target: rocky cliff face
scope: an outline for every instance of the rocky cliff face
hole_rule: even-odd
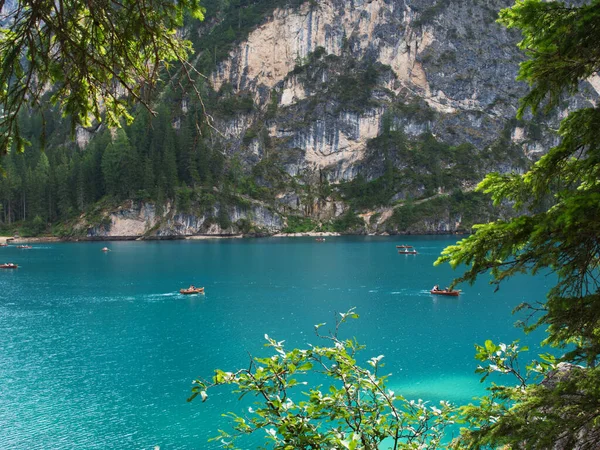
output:
[[[132,237],[145,239],[162,238],[180,238],[201,235],[232,235],[244,232],[249,233],[273,234],[284,228],[284,219],[278,214],[258,203],[250,202],[245,206],[226,207],[226,211],[221,211],[222,205],[216,205],[209,210],[201,213],[195,212],[181,212],[173,205],[169,203],[165,207],[158,210],[156,204],[144,202],[127,202],[115,211],[107,210],[103,212],[100,223],[89,223],[84,216],[77,228],[85,232],[85,237],[104,239]],[[220,223],[218,217],[227,217],[227,224]]]
[[[238,142],[230,142],[230,151],[239,151],[244,133],[255,123],[265,121],[262,113],[270,103],[277,102],[278,112],[268,123],[269,136],[278,140],[280,149],[299,149],[298,157],[284,165],[291,176],[307,171],[327,171],[330,183],[353,179],[361,170],[368,141],[381,133],[383,116],[387,113],[392,116],[392,126],[413,137],[429,131],[440,140],[454,145],[468,142],[481,150],[495,141],[505,129],[516,144],[526,152],[539,152],[538,144],[532,144],[529,128],[510,122],[515,113],[518,99],[525,91],[525,86],[514,81],[522,56],[515,46],[519,36],[495,23],[497,12],[512,3],[506,0],[495,0],[483,2],[416,0],[326,0],[318,3],[308,2],[296,9],[279,9],[238,46],[212,76],[213,85],[217,91],[225,85],[232,86],[235,93],[250,92],[257,104],[258,112],[240,128],[239,119],[221,124],[231,138],[238,137]],[[363,86],[353,83],[352,76],[374,67],[374,79],[367,96]],[[242,149],[260,155],[266,151],[258,140]],[[361,104],[344,104],[353,96],[366,100]],[[337,83],[346,91],[345,96],[335,92]],[[320,63],[310,59],[315,53],[321,53]],[[420,108],[393,108],[417,103]],[[552,120],[539,126],[557,123]]]
[[[216,103],[215,126],[221,132],[211,138],[209,145],[222,147],[228,161],[239,160],[242,175],[253,179],[254,188],[242,193],[251,202],[244,206],[217,204],[197,212],[180,211],[170,204],[160,216],[148,205],[110,214],[110,230],[92,227],[89,234],[182,235],[235,233],[252,229],[270,233],[284,229],[288,215],[310,220],[317,229],[329,232],[331,227],[374,232],[453,232],[492,217],[481,199],[466,199],[461,193],[468,192],[488,171],[520,171],[558,140],[549,130],[554,129],[571,105],[597,102],[600,89],[600,76],[590,80],[582,96],[566,100],[559,114],[515,120],[516,107],[528,87],[514,80],[523,56],[517,48],[519,33],[507,30],[495,22],[499,10],[513,4],[511,0],[462,1],[436,0],[310,0],[295,7],[278,7],[239,43],[209,77]],[[179,113],[185,117],[189,110],[185,100]]]

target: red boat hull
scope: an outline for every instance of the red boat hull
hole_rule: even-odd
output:
[[[448,291],[442,290],[431,290],[430,293],[434,295],[456,296],[459,296],[460,292],[459,290]]]

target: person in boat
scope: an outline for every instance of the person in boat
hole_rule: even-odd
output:
[[[187,289],[191,290],[195,290],[197,288],[193,285],[189,285],[191,286]]]
[[[435,291],[439,291],[439,285],[436,284],[436,286],[435,284],[432,290]]]

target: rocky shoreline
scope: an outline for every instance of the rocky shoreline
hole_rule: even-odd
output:
[[[261,235],[227,234],[193,235],[186,236],[182,235],[166,236],[94,236],[74,238],[62,238],[53,236],[37,237],[5,237],[0,236],[0,243],[15,244],[28,244],[45,243],[68,242],[93,242],[116,241],[142,241],[157,240],[161,241],[172,240],[199,240],[222,239],[236,239],[260,237],[323,237],[340,236],[340,233],[324,232],[306,232],[304,233],[279,233],[271,235]]]
[[[263,237],[283,238],[298,237],[308,237],[321,238],[343,236],[392,236],[388,233],[350,234],[346,233],[326,232],[312,232],[284,233],[280,233],[255,235],[256,234],[217,234],[195,235],[147,236],[94,236],[74,238],[63,238],[54,236],[34,237],[12,237],[0,236],[0,244],[33,244],[46,243],[69,242],[97,242],[120,241],[152,241],[156,240],[160,241],[175,240],[204,240],[227,239],[239,239]],[[461,235],[469,233],[422,233],[422,235]],[[398,234],[398,236],[407,236],[411,234]]]

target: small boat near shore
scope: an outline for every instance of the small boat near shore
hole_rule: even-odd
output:
[[[18,267],[18,265],[13,263],[6,263],[4,264],[0,264],[0,269],[17,269]]]
[[[184,295],[199,294],[203,294],[204,292],[204,287],[198,287],[200,288],[193,287],[189,287],[191,288],[184,289],[180,289],[180,291],[179,292]]]
[[[413,247],[414,246],[406,245],[396,245],[396,248],[399,249],[412,249]]]
[[[0,243],[0,247],[6,247],[9,245],[6,243]]]
[[[16,248],[21,249],[30,249],[33,247],[30,245],[17,245]]]
[[[459,290],[445,290],[447,289],[441,290],[437,289],[432,289],[430,292],[431,294],[436,295],[455,296],[459,296],[459,295],[461,291]]]
[[[405,250],[398,250],[398,253],[401,254],[418,254],[418,252],[417,251],[413,249],[414,250],[403,249]]]

